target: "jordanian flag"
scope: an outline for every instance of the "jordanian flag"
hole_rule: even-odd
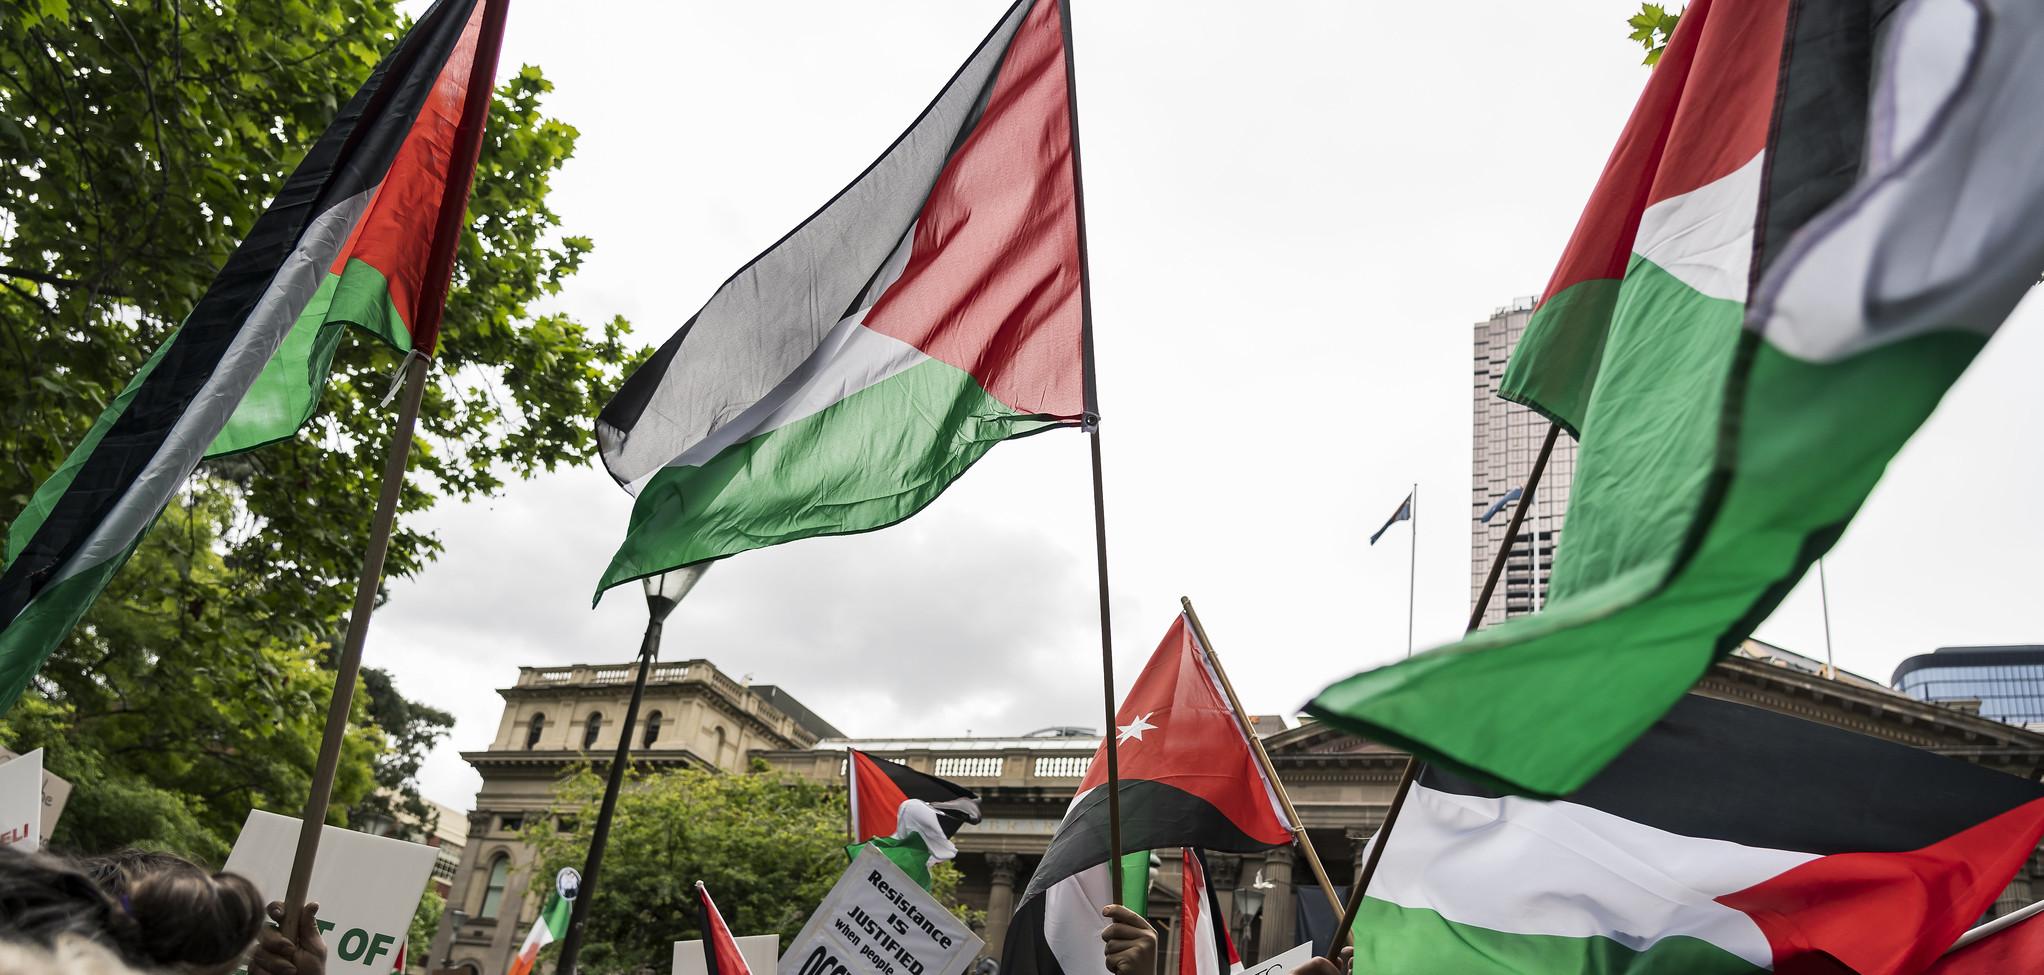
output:
[[[541,948],[564,937],[571,919],[573,903],[572,899],[562,897],[558,891],[550,891],[539,915],[508,969],[508,975],[531,975]]]
[[[1689,696],[1582,789],[1563,800],[1547,801],[1500,793],[1435,768],[1424,773],[1407,797],[1357,921],[1354,971],[1378,974],[1538,975],[1582,972],[1711,975],[1768,971],[1914,975],[1933,963],[1991,905],[2044,837],[2044,786],[1999,771],[1744,705]]]
[[[596,422],[602,455],[611,475],[637,496],[627,536],[599,583],[600,590],[667,569],[803,538],[868,531],[894,524],[920,511],[996,443],[1081,421],[1088,410],[1068,63],[1058,0],[1019,0],[912,126],[849,187],[732,278],[623,385]]]
[[[1124,699],[1116,717],[1122,842],[1126,849],[1142,851],[1188,847],[1243,854],[1291,844],[1293,827],[1261,769],[1207,657],[1183,614],[1175,622]],[[1112,901],[1105,745],[1104,741],[1020,900],[1006,937],[1001,964],[1003,975],[1096,975],[1104,964],[1102,910]],[[1147,873],[1148,853],[1129,868]]]
[[[1422,656],[1336,683],[1311,708],[1329,722],[1538,795],[1574,791],[1666,711],[1719,655],[1738,645],[1838,538],[1893,457],[2044,269],[2044,142],[2035,114],[2044,97],[2044,5],[2028,0],[1693,0],[1654,72],[1507,370],[1500,394],[1548,415],[1580,437],[1581,451],[1547,609]]]
[[[10,526],[0,587],[0,712],[11,705],[49,654],[62,641],[202,460],[291,436],[311,414],[339,340],[349,325],[364,329],[402,351],[432,354],[483,128],[502,27],[502,0],[441,0],[425,13],[314,144],[180,327],[152,356]]]

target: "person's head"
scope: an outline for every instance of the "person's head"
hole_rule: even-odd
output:
[[[129,850],[81,861],[82,870],[115,902],[133,925],[122,947],[138,961],[194,975],[233,972],[251,945],[263,922],[263,899],[254,884],[239,875],[213,872],[188,860],[166,853]]]
[[[115,900],[85,872],[61,859],[44,854],[31,854],[9,847],[0,847],[0,940],[50,948],[62,940],[81,938],[122,950],[133,935],[133,925]]]

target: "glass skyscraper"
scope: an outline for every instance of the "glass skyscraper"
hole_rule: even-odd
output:
[[[2044,725],[2044,645],[2021,645],[2017,646],[1949,647],[1912,657],[1900,663],[1892,678],[1894,688],[1916,699],[1933,702],[1979,702],[1979,714],[2017,725]]]

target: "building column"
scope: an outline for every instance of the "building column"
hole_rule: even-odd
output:
[[[1265,880],[1273,885],[1265,894],[1262,912],[1262,923],[1259,959],[1269,959],[1295,946],[1296,928],[1292,873],[1295,853],[1291,845],[1267,851],[1264,868]]]
[[[1018,855],[1011,853],[988,853],[985,858],[991,874],[985,932],[985,951],[988,957],[998,959],[1002,957],[1005,938],[1014,910],[1014,888],[1018,867]]]
[[[1375,829],[1366,827],[1351,827],[1345,830],[1345,836],[1352,848],[1352,865],[1347,878],[1347,885],[1352,886],[1360,874],[1367,857],[1368,843],[1375,833]]]

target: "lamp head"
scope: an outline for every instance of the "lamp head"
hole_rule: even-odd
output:
[[[664,620],[695,585],[702,574],[707,570],[709,563],[703,563],[645,577],[641,581],[647,598],[649,612],[654,622]]]

